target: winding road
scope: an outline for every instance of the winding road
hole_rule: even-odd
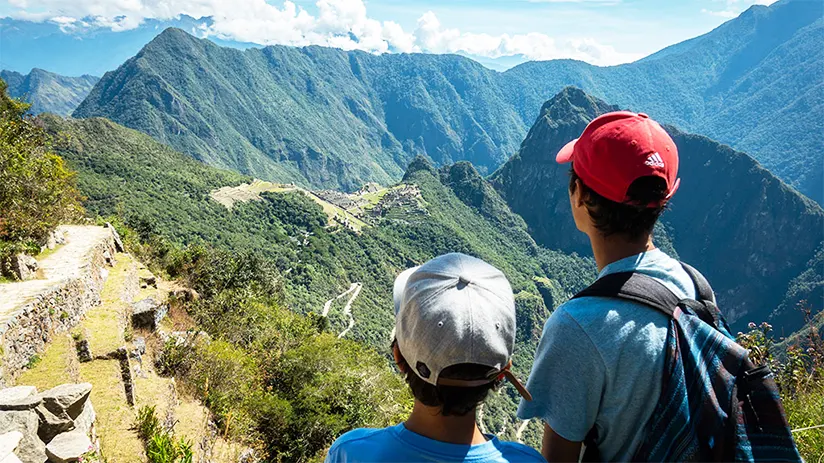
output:
[[[322,317],[327,317],[333,303],[337,300],[349,295],[350,296],[343,309],[343,315],[349,319],[347,327],[337,336],[341,338],[347,334],[354,326],[355,322],[351,309],[352,304],[358,296],[363,286],[361,283],[352,283],[348,290],[329,300],[325,304],[322,313]]]

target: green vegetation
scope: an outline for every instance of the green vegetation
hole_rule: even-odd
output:
[[[208,336],[191,332],[183,343],[175,337],[167,341],[158,362],[159,371],[179,377],[209,408],[215,416],[218,429],[226,436],[246,442],[272,461],[306,461],[321,454],[338,435],[355,427],[389,425],[403,420],[410,410],[411,398],[401,378],[390,370],[385,358],[355,342],[322,331],[323,324],[317,316],[300,316],[282,307],[280,290],[275,271],[268,263],[252,255],[232,253],[195,246],[182,251],[172,251],[161,260],[167,273],[186,282],[201,295],[184,307]]]
[[[72,113],[88,94],[100,78],[87,75],[79,77],[66,77],[34,67],[28,75],[22,75],[13,71],[0,71],[0,79],[7,82],[9,95],[14,98],[18,98],[30,104],[29,112],[34,115],[47,112],[66,116]]]
[[[708,278],[719,297],[719,305],[728,313],[735,328],[740,330],[749,319],[771,320],[782,334],[801,328],[801,320],[794,316],[783,316],[801,297],[810,300],[818,311],[823,309],[821,263],[822,230],[824,226],[824,210],[783,183],[745,155],[703,137],[687,134],[667,126],[678,148],[681,185],[655,232],[656,244],[699,269]],[[590,120],[601,114],[619,109],[577,89],[567,88],[544,104],[540,114],[519,151],[489,179],[512,210],[523,218],[536,241],[546,247],[569,253],[590,254],[590,245],[585,235],[579,233],[569,212],[568,197],[569,166],[554,163],[555,154],[566,142],[579,136]]]
[[[38,254],[49,234],[60,224],[78,217],[82,209],[79,202],[79,195],[74,185],[74,174],[66,168],[62,159],[49,150],[44,130],[32,119],[25,116],[28,105],[8,97],[6,84],[0,79],[0,273],[10,275],[11,256],[18,253]]]
[[[193,459],[192,444],[182,438],[175,440],[173,431],[161,425],[156,415],[154,406],[143,406],[138,411],[134,427],[140,437],[145,443],[146,453],[149,463],[192,463]]]
[[[773,327],[765,322],[759,325],[750,322],[747,333],[738,333],[738,343],[750,350],[751,359],[758,365],[768,365],[774,373],[794,438],[805,461],[818,461],[824,453],[824,387],[824,343],[814,322],[811,309],[803,303],[799,306],[806,322],[806,327],[803,335],[777,345],[772,334]]]

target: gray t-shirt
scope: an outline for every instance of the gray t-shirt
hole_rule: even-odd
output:
[[[588,298],[573,299],[559,307],[546,322],[527,387],[534,399],[530,402],[521,401],[518,413],[520,419],[540,418],[562,437],[571,441],[583,441],[594,425],[597,429],[599,450],[604,461],[628,461],[644,438],[644,429],[654,410],[661,392],[668,317],[652,308],[637,303],[609,298]],[[694,283],[678,262],[658,249],[613,262],[602,270],[598,277],[613,273],[635,271],[656,278],[681,298],[695,298]]]

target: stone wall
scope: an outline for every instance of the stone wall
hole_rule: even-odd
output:
[[[100,294],[104,283],[108,275],[108,269],[114,264],[115,244],[114,235],[105,235],[109,238],[99,240],[89,253],[84,263],[72,276],[51,285],[22,305],[0,326],[0,348],[2,348],[2,363],[0,367],[0,388],[11,384],[22,369],[38,354],[42,352],[55,333],[61,333],[71,329],[81,320],[88,309],[100,303]]]

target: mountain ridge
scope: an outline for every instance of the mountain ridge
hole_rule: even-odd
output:
[[[64,76],[34,67],[28,74],[24,75],[15,71],[1,70],[0,76],[8,85],[8,92],[11,97],[21,99],[31,104],[30,113],[35,114],[49,112],[64,116],[71,114],[74,110],[85,98],[100,78],[92,75],[85,75],[74,77]]]
[[[821,2],[794,0],[748,11],[708,33],[630,64],[599,68],[574,59],[524,63],[505,72],[498,73],[459,55],[395,54],[374,55],[317,47],[273,46],[242,51],[219,48],[174,28],[163,32],[136,56],[153,66],[136,68],[133,59],[105,77],[74,114],[78,117],[103,116],[141,130],[193,157],[271,180],[293,180],[309,186],[352,190],[365,181],[390,183],[398,179],[411,158],[422,153],[441,166],[468,159],[485,175],[495,170],[516,150],[535,118],[535,109],[567,85],[574,85],[617,105],[642,110],[658,120],[713,137],[749,154],[795,188],[819,202],[824,201],[824,188],[819,188],[824,167],[806,161],[824,141],[814,122],[824,117],[821,85],[815,81],[824,53],[817,45],[824,36],[824,20],[814,20],[824,12]],[[184,118],[176,107],[163,107],[164,94],[190,111]],[[147,110],[138,115],[129,105]]]

